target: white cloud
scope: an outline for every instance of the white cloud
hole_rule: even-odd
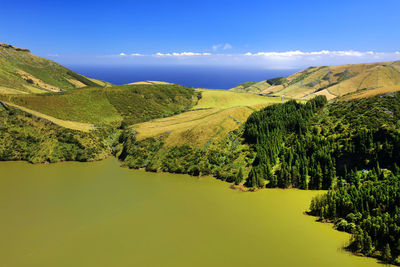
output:
[[[212,46],[213,51],[216,51],[220,49],[224,50],[228,50],[233,48],[233,46],[231,44],[227,43],[223,44],[216,44]]]
[[[163,57],[169,57],[173,56],[175,57],[192,56],[209,56],[212,54],[210,53],[202,53],[186,52],[176,53],[178,52],[168,53],[161,53],[157,52],[159,53],[154,54],[154,56]]]
[[[101,56],[97,57],[98,64],[131,64],[166,65],[170,64],[183,65],[223,66],[242,66],[269,69],[302,69],[311,66],[320,66],[380,62],[400,60],[400,51],[388,52],[366,51],[344,50],[331,50],[309,51],[294,50],[281,52],[273,51],[250,52],[237,54],[231,53],[186,52],[177,52],[146,54],[127,54],[123,53],[115,55]],[[60,56],[59,60],[63,61],[64,56]],[[220,45],[219,48],[222,52],[223,46]]]
[[[354,64],[384,61],[392,61],[400,59],[400,52],[384,52],[366,51],[342,50],[334,51],[326,50],[306,52],[298,50],[293,51],[275,52],[276,51],[268,52],[258,52],[254,53],[248,52],[242,55],[248,60],[242,59],[246,62],[252,62],[252,64],[262,65],[268,68],[302,68],[310,66],[329,65]]]
[[[296,51],[276,52],[263,52],[251,53],[249,52],[244,55],[249,56],[255,56],[276,57],[289,57],[310,56],[347,56],[360,57],[364,55],[373,55],[376,53],[372,51],[365,52],[353,51],[354,50],[344,51],[333,51],[325,50],[309,52],[305,52],[298,50],[294,50]]]
[[[161,56],[159,57],[166,56],[171,56],[171,54],[169,53],[166,54],[158,52],[159,53],[153,54],[156,56]]]
[[[226,43],[223,48],[223,50],[225,50],[232,49],[232,45],[228,43]]]

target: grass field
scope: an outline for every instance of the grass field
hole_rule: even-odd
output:
[[[199,92],[201,93],[202,97],[194,108],[215,108],[224,109],[233,107],[246,106],[267,103],[280,103],[282,98],[278,97],[267,97],[255,94],[247,93],[238,93],[230,91],[222,90],[214,90],[200,89]]]
[[[192,111],[187,112],[167,118],[159,119],[134,125],[133,127],[138,133],[138,139],[141,140],[145,138],[166,135],[165,144],[169,146],[187,144],[198,146],[203,146],[208,144],[212,141],[217,141],[225,137],[227,133],[238,128],[244,122],[251,113],[268,105],[279,103],[281,102],[281,98],[261,96],[247,93],[237,93],[229,91],[217,90],[204,90],[200,90],[202,97]]]

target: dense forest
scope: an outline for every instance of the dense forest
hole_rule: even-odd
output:
[[[327,142],[322,139],[317,139],[315,135],[311,133],[311,121],[313,117],[327,102],[325,97],[319,96],[310,101],[305,104],[298,103],[293,100],[284,104],[271,106],[252,114],[248,119],[245,125],[244,137],[246,142],[253,145],[257,152],[253,165],[246,183],[250,187],[280,187],[284,188],[293,187],[297,187],[305,189],[313,189],[328,188],[335,176],[333,162],[327,147]]]
[[[337,187],[326,194],[314,198],[310,206],[310,214],[316,216],[323,220],[334,222],[337,229],[342,231],[346,231],[353,234],[348,248],[352,251],[366,255],[380,258],[383,262],[399,264],[400,246],[400,171],[397,167],[394,173],[384,169],[380,169],[379,166],[371,170],[353,171],[344,175]]]
[[[345,102],[337,102],[327,105],[326,99],[321,95],[303,104],[291,101],[284,104],[271,106],[251,115],[245,125],[244,137],[246,142],[254,146],[257,152],[253,167],[246,182],[248,187],[280,187],[284,188],[293,187],[305,189],[329,189],[336,185],[338,178],[353,170],[371,169],[379,165],[392,171],[400,160],[400,100],[399,93],[392,93],[384,96]]]

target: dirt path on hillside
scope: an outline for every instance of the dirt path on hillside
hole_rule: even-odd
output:
[[[50,121],[53,123],[62,127],[85,132],[89,132],[90,130],[94,129],[94,125],[93,124],[80,122],[70,121],[58,119],[54,117],[35,111],[6,101],[0,101],[1,102],[6,105],[9,106],[16,108],[40,118]]]

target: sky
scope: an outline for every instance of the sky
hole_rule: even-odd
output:
[[[268,69],[294,69],[308,66],[400,60],[400,21],[399,16],[400,0],[338,0],[334,1],[320,0],[243,1],[225,0],[182,1],[170,0],[123,1],[119,0],[109,1],[74,1],[46,1],[42,0],[30,1],[1,1],[0,10],[0,41],[29,49],[36,54],[68,65],[135,65],[250,66]]]

